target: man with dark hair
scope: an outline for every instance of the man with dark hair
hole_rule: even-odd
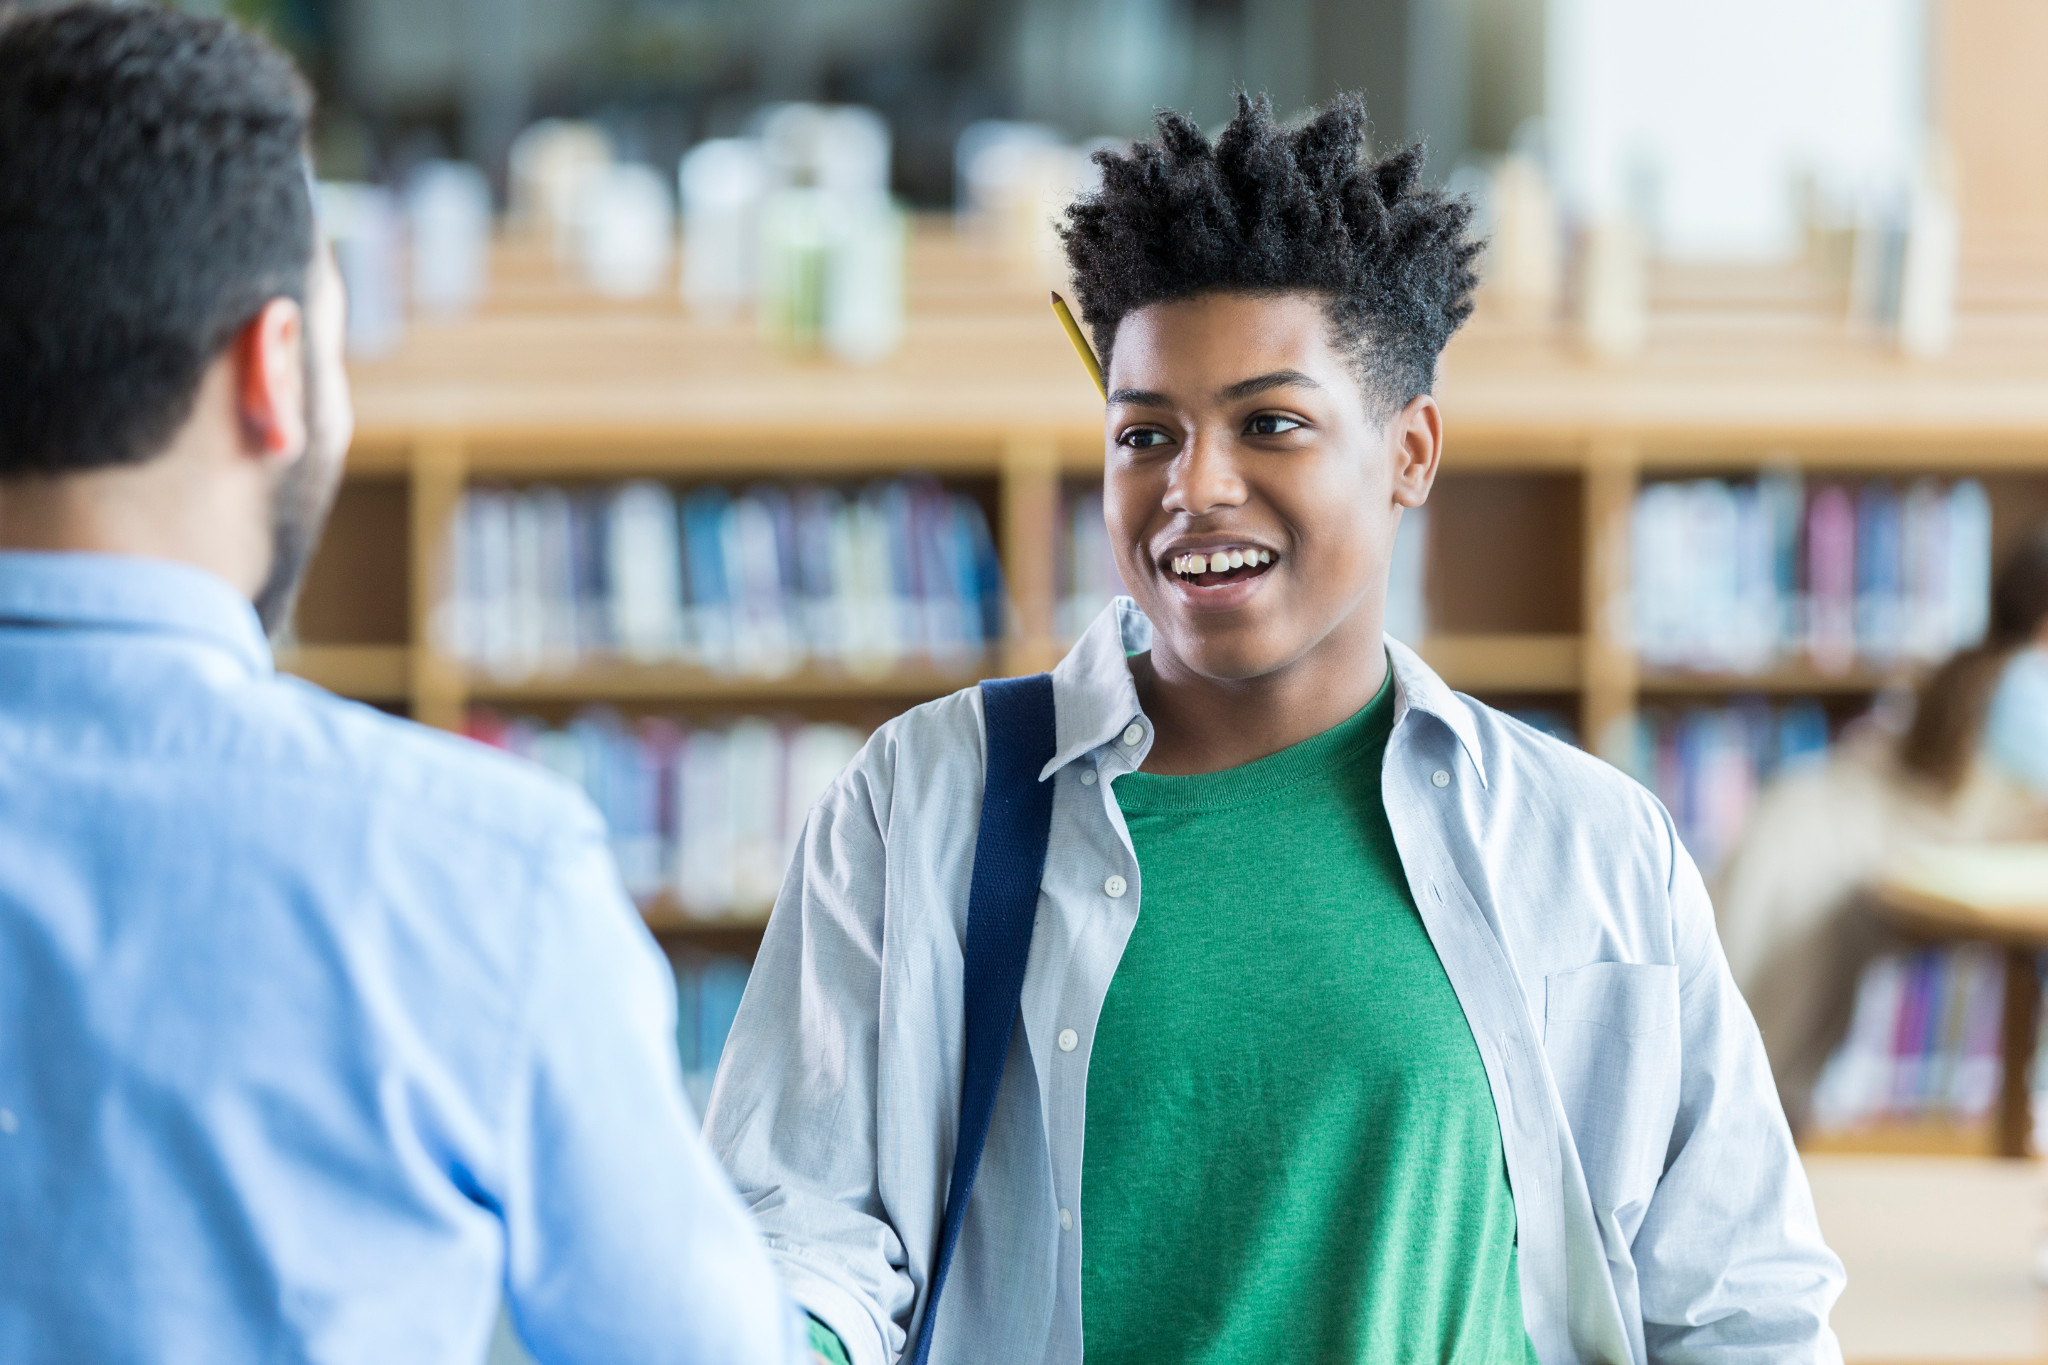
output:
[[[1842,1277],[1821,1236],[1753,1025],[1728,976],[1699,877],[1657,802],[1615,770],[1450,689],[1382,628],[1389,559],[1402,510],[1423,504],[1439,466],[1444,419],[1431,393],[1439,351],[1470,311],[1475,253],[1466,205],[1419,184],[1420,151],[1364,159],[1362,106],[1344,98],[1290,132],[1249,99],[1213,145],[1188,119],[1162,116],[1158,142],[1100,156],[1103,188],[1070,208],[1064,230],[1076,291],[1107,371],[1104,511],[1127,588],[1050,676],[1049,761],[1015,765],[1022,691],[962,692],[886,725],[813,811],[733,1035],[708,1119],[714,1144],[762,1221],[823,1353],[880,1365],[905,1346],[931,1359],[1150,1362],[1838,1361],[1826,1318]],[[981,999],[1002,930],[984,932],[982,848],[1012,850],[1036,782],[1050,787],[1043,867],[1016,1004]],[[991,1011],[1018,1019],[990,1108],[973,1109],[976,1035]]]
[[[145,6],[75,5],[0,21],[0,1236],[0,1358],[12,1363],[182,1360],[471,1361],[482,1358],[501,1297],[539,1361],[779,1361],[797,1354],[798,1328],[741,1208],[694,1131],[672,1046],[673,983],[610,865],[598,819],[581,799],[523,766],[274,675],[264,629],[281,622],[334,492],[350,430],[339,278],[316,229],[306,153],[309,95],[284,57],[231,25]]]

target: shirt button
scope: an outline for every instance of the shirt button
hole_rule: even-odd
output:
[[[1137,723],[1132,723],[1122,732],[1122,742],[1128,746],[1136,746],[1144,736],[1143,728]]]
[[[1057,1036],[1056,1042],[1060,1050],[1066,1052],[1073,1052],[1078,1045],[1078,1037],[1077,1032],[1069,1028],[1061,1031]]]
[[[1432,774],[1431,781],[1438,788],[1446,788],[1450,783],[1451,777],[1448,771],[1439,769]]]
[[[1059,1222],[1063,1231],[1071,1231],[1073,1226],[1073,1217],[1069,1209],[1063,1208],[1059,1212]]]
[[[1121,875],[1112,875],[1104,882],[1104,891],[1110,898],[1120,898],[1125,895],[1129,885]]]
[[[1081,783],[1085,786],[1093,786],[1097,781],[1097,773],[1092,769],[1088,769],[1083,771],[1080,778]]]

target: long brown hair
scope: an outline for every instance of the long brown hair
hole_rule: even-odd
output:
[[[2048,615],[2048,523],[2035,530],[2007,559],[1994,582],[1987,633],[1983,643],[1954,655],[1931,674],[1920,687],[1912,721],[1901,741],[1898,759],[1907,770],[1927,779],[1945,794],[1954,794],[1964,783],[1980,743],[1989,708],[2003,670],[2013,654],[2036,640]]]

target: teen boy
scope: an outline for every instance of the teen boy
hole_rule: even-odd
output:
[[[1656,801],[1612,769],[1448,689],[1411,651],[1382,637],[1387,565],[1401,511],[1424,502],[1439,464],[1443,418],[1429,392],[1439,351],[1470,310],[1468,208],[1418,185],[1419,152],[1362,161],[1362,107],[1343,99],[1292,133],[1246,100],[1213,146],[1187,119],[1162,117],[1159,143],[1101,157],[1104,188],[1070,209],[1065,235],[1085,319],[1107,368],[1105,514],[1129,600],[1110,606],[1052,675],[1058,722],[1051,835],[1016,1031],[972,1201],[934,1326],[924,1320],[962,1088],[962,942],[985,760],[981,700],[968,690],[886,725],[815,809],[766,938],[709,1116],[712,1140],[757,1213],[823,1354],[879,1365],[931,1330],[938,1360],[1169,1361],[1834,1361],[1827,1315],[1842,1273],[1822,1241],[1754,1027],[1728,976],[1699,877]]]

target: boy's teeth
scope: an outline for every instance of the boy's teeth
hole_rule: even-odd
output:
[[[1177,574],[1192,576],[1210,572],[1223,572],[1249,566],[1258,566],[1273,563],[1272,552],[1255,549],[1232,548],[1205,553],[1194,553],[1175,557],[1171,562],[1171,568]]]

